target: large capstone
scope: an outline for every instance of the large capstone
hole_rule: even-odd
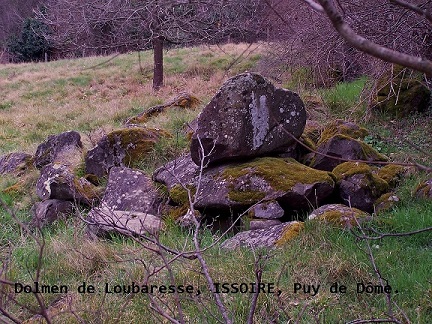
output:
[[[213,162],[255,157],[268,154],[283,153],[290,150],[295,143],[295,138],[301,137],[306,121],[306,114],[303,102],[296,93],[284,89],[276,88],[259,74],[251,73],[244,73],[227,80],[199,116],[197,129],[192,138],[191,147],[192,160],[199,166],[202,160],[205,164]]]

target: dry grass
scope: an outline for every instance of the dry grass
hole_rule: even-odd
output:
[[[137,53],[120,55],[107,63],[108,57],[95,57],[73,60],[64,60],[46,63],[32,64],[19,64],[0,65],[0,141],[0,154],[18,150],[32,153],[38,144],[49,135],[72,129],[84,133],[105,132],[119,126],[124,119],[151,106],[164,102],[184,91],[197,95],[204,102],[209,99],[220,86],[225,79],[238,72],[248,57],[259,54],[263,46],[255,45],[249,48],[246,44],[229,44],[224,46],[211,46],[188,49],[175,49],[167,51],[165,55],[165,87],[155,93],[151,86],[152,68],[153,64],[150,52],[141,53],[141,73]],[[228,70],[224,70],[244,51],[244,57]],[[207,69],[209,74],[200,73]]]

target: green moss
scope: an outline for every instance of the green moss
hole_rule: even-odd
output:
[[[282,233],[280,237],[275,243],[275,245],[279,247],[285,244],[289,241],[298,236],[300,232],[304,229],[304,223],[302,222],[294,222],[285,228]]]
[[[364,163],[354,162],[345,162],[335,167],[332,172],[335,176],[338,182],[342,180],[343,179],[356,174],[360,174],[371,173],[371,167],[368,165]]]
[[[184,205],[189,203],[189,199],[188,192],[182,185],[178,184],[169,189],[169,195],[172,200],[176,203],[180,205]],[[192,197],[196,192],[196,188],[190,185],[185,186],[190,190]]]
[[[374,148],[367,144],[361,141],[357,141],[361,144],[362,150],[366,160],[377,161],[388,161],[387,157],[381,154],[374,149]]]
[[[368,135],[368,131],[364,128],[358,126],[352,123],[347,122],[342,120],[336,120],[329,123],[325,128],[321,134],[321,136],[317,144],[320,144],[328,141],[329,139],[338,134],[346,136],[355,139],[359,138],[363,139],[364,137]]]
[[[188,203],[183,205],[172,208],[168,211],[168,218],[175,221],[187,213],[189,207]]]
[[[394,165],[390,164],[379,169],[377,173],[377,176],[384,180],[392,187],[394,187],[398,182],[405,169],[404,167],[398,165]]]
[[[258,158],[246,163],[233,167],[225,169],[222,174],[222,178],[233,182],[245,175],[249,177],[258,176],[262,178],[276,190],[287,191],[291,190],[297,183],[310,184],[318,182],[326,182],[334,186],[334,182],[328,172],[313,169],[304,165],[303,165],[292,159],[285,160],[280,158],[264,157],[266,158]]]
[[[304,133],[301,137],[301,140],[303,144],[312,150],[316,150],[316,145],[314,141],[306,135]]]
[[[255,203],[265,198],[266,195],[265,192],[255,191],[240,191],[232,189],[228,194],[228,198],[233,201],[238,202],[244,203],[251,204]]]
[[[333,173],[336,177],[338,183],[343,180],[348,178],[354,175],[359,174],[363,175],[360,185],[364,188],[370,188],[374,196],[379,196],[384,192],[388,191],[389,187],[387,182],[376,175],[372,173],[372,168],[365,163],[351,162],[346,162],[337,166],[333,171]]]
[[[123,161],[127,165],[131,165],[135,162],[143,158],[145,154],[151,152],[155,145],[158,140],[163,136],[170,136],[167,132],[155,129],[143,128],[127,128],[114,131],[107,135],[108,140],[111,146],[119,144],[127,153]]]
[[[389,192],[382,195],[376,200],[374,204],[376,212],[380,212],[387,211],[394,207],[395,203],[399,201],[399,200],[395,195],[393,192]]]

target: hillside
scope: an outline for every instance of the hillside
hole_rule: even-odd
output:
[[[183,252],[194,250],[193,232],[178,226],[167,216],[158,244],[118,235],[108,238],[88,239],[84,220],[89,208],[78,207],[78,217],[59,220],[35,233],[28,232],[20,222],[29,222],[32,204],[38,200],[34,187],[40,171],[30,170],[20,177],[2,175],[0,179],[0,198],[5,204],[0,207],[0,254],[2,261],[0,299],[0,321],[35,323],[43,321],[34,314],[41,312],[54,323],[115,323],[162,322],[214,323],[224,321],[221,310],[207,286],[200,260],[169,253],[160,246]],[[210,275],[220,285],[222,302],[235,322],[245,322],[253,311],[255,323],[361,323],[368,320],[392,317],[402,323],[432,323],[432,284],[430,270],[432,263],[432,231],[401,237],[386,237],[375,240],[361,240],[349,230],[323,223],[305,222],[305,228],[298,236],[279,248],[270,250],[239,249],[230,251],[220,249],[221,233],[210,226],[200,229],[198,236]],[[266,44],[222,46],[170,49],[165,56],[165,87],[156,93],[151,89],[152,52],[131,53],[114,57],[95,57],[34,64],[0,65],[0,155],[18,151],[33,154],[39,144],[50,135],[72,130],[80,132],[85,150],[91,149],[103,135],[121,127],[126,119],[168,101],[185,90],[202,100],[198,107],[186,110],[172,109],[148,120],[146,126],[166,130],[172,135],[161,142],[136,166],[150,175],[156,168],[178,156],[190,146],[184,124],[192,122],[228,77],[250,70],[267,73],[265,58]],[[355,122],[371,131],[364,141],[394,161],[416,163],[428,166],[432,163],[431,111],[397,119],[382,115],[370,116],[361,94],[367,80],[362,79],[324,89],[305,87],[305,79],[285,72],[278,80],[278,86],[288,87],[298,92],[305,103],[308,116],[321,125],[340,117]],[[383,233],[409,232],[432,226],[432,200],[413,197],[414,188],[430,176],[411,167],[395,190],[400,202],[363,225],[364,234],[372,235],[370,228]],[[136,293],[148,286],[191,286],[192,293]],[[35,280],[54,290],[56,285],[66,287],[60,293],[46,292],[37,295],[22,292],[19,283],[33,286]],[[264,284],[265,293],[259,295],[254,306],[254,285],[258,280]],[[388,295],[380,291],[378,274],[393,291]],[[237,290],[243,282],[244,294]]]

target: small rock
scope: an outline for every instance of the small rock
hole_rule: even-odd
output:
[[[143,171],[132,169],[125,167],[112,167],[109,174],[107,186],[103,197],[101,203],[105,207],[114,210],[132,211],[152,214],[154,215],[158,213],[158,208],[161,201],[162,200],[155,187],[151,179]]]
[[[0,174],[13,174],[17,176],[21,175],[31,166],[32,160],[32,156],[25,153],[18,152],[14,153],[10,153],[0,157]]]
[[[51,199],[55,199],[73,201],[89,205],[93,205],[99,198],[100,193],[100,189],[95,186],[85,179],[76,177],[69,167],[69,166],[58,163],[45,165],[41,170],[41,174],[36,184],[36,192],[39,198],[43,200]]]
[[[163,224],[161,219],[155,215],[133,211],[126,211],[112,210],[108,208],[93,208],[88,215],[88,230],[93,234],[99,236],[103,236],[107,234],[118,233],[128,236],[137,236],[141,235],[148,236],[155,236],[162,228]]]
[[[374,174],[371,167],[364,163],[346,162],[339,165],[333,170],[333,174],[336,176],[339,195],[345,204],[362,210],[371,213],[374,211],[374,203],[379,197],[389,191],[389,184]]]
[[[39,169],[51,163],[58,162],[73,168],[77,167],[80,164],[82,155],[82,144],[80,134],[75,131],[70,131],[55,135],[49,136],[47,140],[38,146],[35,155],[34,165]]]
[[[432,178],[418,185],[415,191],[415,196],[419,198],[427,198],[432,199]]]
[[[328,222],[339,226],[349,228],[355,226],[365,220],[370,218],[371,216],[367,213],[363,211],[356,208],[352,208],[345,205],[339,204],[327,204],[329,205],[324,205],[314,210],[308,217],[309,220],[316,220]]]
[[[46,225],[50,224],[60,218],[69,215],[73,213],[73,203],[69,201],[65,201],[56,199],[49,199],[44,201],[35,203],[31,210],[33,217],[29,224],[32,227],[41,228]]]
[[[267,228],[262,229],[252,230],[241,232],[237,234],[233,237],[227,240],[222,243],[221,248],[230,250],[235,249],[240,247],[259,248],[271,248],[282,244],[277,242],[283,237],[284,230],[292,226],[297,227],[299,222],[293,221],[295,222],[290,222],[284,223]]]
[[[249,215],[250,217],[266,219],[276,219],[280,218],[284,216],[284,211],[277,201],[271,201],[267,202],[258,204],[251,208]]]

